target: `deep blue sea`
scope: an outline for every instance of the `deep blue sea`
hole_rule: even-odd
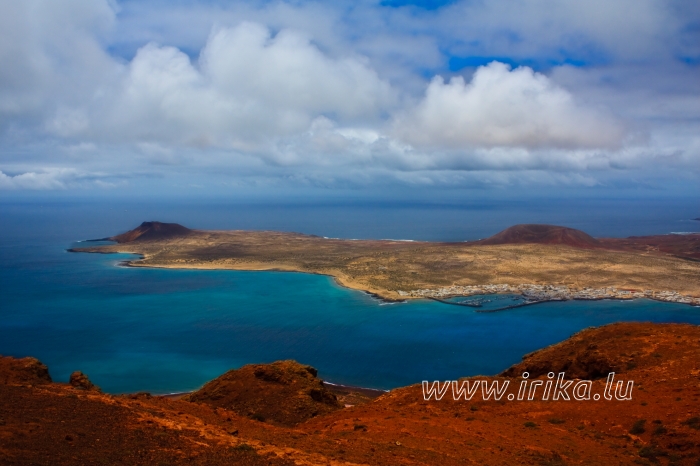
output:
[[[81,370],[106,391],[167,393],[192,390],[229,369],[244,365],[291,358],[318,368],[321,376],[331,382],[387,389],[427,380],[498,373],[519,360],[523,354],[564,339],[583,328],[618,321],[688,322],[700,325],[700,308],[642,300],[550,303],[482,315],[469,308],[424,301],[385,305],[363,293],[338,287],[329,277],[281,272],[194,271],[122,268],[116,265],[127,256],[66,253],[79,240],[109,236],[132,228],[145,220],[175,221],[194,228],[220,228],[273,229],[347,238],[382,238],[461,241],[485,237],[515,223],[554,223],[581,229],[597,236],[622,236],[697,231],[700,223],[689,220],[700,215],[696,202],[602,201],[562,205],[550,203],[380,204],[257,204],[57,202],[0,203],[0,355],[35,356],[48,365],[54,381],[66,381],[73,370]]]

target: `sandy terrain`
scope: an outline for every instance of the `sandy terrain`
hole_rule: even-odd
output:
[[[189,230],[185,233],[158,235],[147,229],[144,236],[127,235],[128,241],[113,245],[77,248],[72,251],[101,253],[124,252],[139,254],[144,258],[128,262],[130,266],[198,269],[281,270],[332,275],[342,286],[374,293],[388,299],[403,298],[397,292],[458,285],[508,284],[517,285],[526,283],[564,285],[573,289],[615,287],[629,289],[678,292],[685,295],[700,297],[700,261],[694,260],[700,235],[689,235],[683,245],[687,250],[690,239],[694,249],[682,256],[683,248],[675,248],[673,254],[637,238],[632,240],[595,240],[593,245],[578,242],[566,243],[566,237],[558,244],[520,243],[513,244],[451,243],[327,239],[309,235],[264,231],[211,231]]]

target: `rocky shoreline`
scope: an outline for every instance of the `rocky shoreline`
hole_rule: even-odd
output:
[[[609,299],[628,300],[642,298],[665,302],[669,302],[700,306],[700,298],[681,294],[675,291],[663,291],[622,289],[614,287],[573,289],[567,286],[526,284],[515,285],[499,284],[488,284],[484,285],[454,286],[433,289],[423,289],[408,291],[396,291],[400,296],[411,298],[428,298],[438,300],[454,297],[493,294],[519,294],[526,298],[526,302],[506,308],[510,308],[550,301],[583,300],[598,300]]]

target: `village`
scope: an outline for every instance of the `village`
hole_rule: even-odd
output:
[[[633,299],[643,298],[667,302],[672,302],[700,306],[700,297],[687,296],[674,291],[662,291],[623,289],[612,287],[596,289],[591,288],[573,289],[567,286],[555,285],[522,284],[518,285],[498,284],[487,284],[483,285],[476,285],[460,286],[456,285],[434,289],[427,289],[413,290],[408,292],[399,290],[398,295],[406,297],[442,299],[453,297],[492,294],[520,294],[526,298],[528,302],[536,302],[574,300]]]

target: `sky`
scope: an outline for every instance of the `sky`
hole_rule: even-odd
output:
[[[349,1],[26,0],[0,2],[0,196],[116,196],[128,194],[174,196],[368,196],[377,198],[528,195],[575,196],[698,196],[700,192],[700,3],[694,0],[499,0]]]

